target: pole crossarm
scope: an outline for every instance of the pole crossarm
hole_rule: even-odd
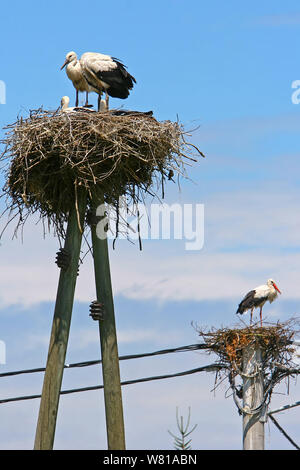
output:
[[[292,408],[296,407],[300,405],[300,401],[298,401],[292,404],[286,405],[285,405],[279,408],[272,410],[268,412],[268,415],[272,415],[277,413],[280,412],[285,411]]]

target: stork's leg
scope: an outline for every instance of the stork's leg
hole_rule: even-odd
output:
[[[101,93],[99,93],[98,96],[98,113],[100,111],[101,101]]]
[[[260,316],[261,328],[263,326],[262,323],[262,308],[263,308],[261,305],[260,310]]]
[[[109,96],[107,90],[106,92],[105,102],[106,104],[106,111],[108,111],[109,107]]]
[[[79,97],[79,93],[77,89],[76,92],[76,96],[75,107],[78,107]]]
[[[88,104],[88,91],[86,91],[86,101],[84,106],[86,107],[90,106]]]

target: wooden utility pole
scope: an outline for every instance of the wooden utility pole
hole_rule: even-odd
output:
[[[108,247],[107,239],[106,235],[99,238],[97,234],[97,228],[95,224],[92,224],[92,240],[97,301],[104,304],[104,311],[103,320],[99,320],[99,326],[102,362],[102,370],[104,389],[105,410],[108,448],[110,450],[125,450],[125,437],[123,411],[118,352],[118,351],[113,298],[110,271]],[[103,200],[93,201],[94,208],[104,204]]]
[[[66,353],[70,327],[73,306],[75,287],[77,278],[80,252],[86,207],[86,193],[81,191],[78,195],[77,208],[75,207],[70,211],[69,215],[64,249],[70,256],[69,266],[65,269],[61,268],[58,287],[53,321],[46,368],[44,379],[34,446],[34,450],[51,450],[53,447],[58,407]]]
[[[243,414],[243,450],[264,450],[264,423],[262,418],[261,420],[262,410],[263,409],[259,408],[263,401],[264,393],[264,380],[262,366],[262,351],[259,345],[250,345],[245,348],[243,352],[243,409],[246,411]],[[258,408],[257,412],[254,411]]]

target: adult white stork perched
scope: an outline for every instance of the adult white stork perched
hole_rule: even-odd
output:
[[[75,52],[71,51],[66,55],[66,59],[61,69],[67,66],[66,70],[68,77],[72,80],[73,84],[76,89],[76,100],[78,100],[78,91],[86,91],[86,107],[88,104],[88,92],[93,91],[98,94],[98,111],[100,109],[101,96],[104,90],[106,97],[106,109],[108,109],[108,96],[124,99],[129,96],[129,90],[131,90],[136,82],[135,78],[127,72],[126,67],[117,59],[108,55],[90,52],[84,53],[79,61]]]
[[[281,293],[276,284],[272,279],[269,279],[266,285],[261,285],[247,293],[239,305],[236,314],[243,314],[246,310],[251,310],[250,324],[252,323],[252,319],[254,308],[260,308],[260,315],[261,327],[262,325],[262,309],[265,303],[268,301],[271,303],[275,300],[277,296],[277,292]]]

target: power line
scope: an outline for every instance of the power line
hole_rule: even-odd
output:
[[[159,350],[153,352],[128,355],[119,356],[119,360],[127,360],[148,357],[178,352],[186,352],[199,350],[203,349],[207,349],[209,347],[205,343],[201,344],[195,344],[173,348]],[[0,378],[3,377],[32,373],[43,372],[47,369],[44,366],[39,368],[35,368],[13,371],[11,371],[0,373]],[[92,360],[90,361],[86,361],[68,364],[65,364],[64,367],[69,369],[79,367],[85,367],[94,365],[102,363],[102,360]]]
[[[207,372],[218,371],[227,366],[221,363],[215,363],[213,364],[185,371],[176,373],[130,380],[121,382],[121,386],[159,380],[172,378],[189,375],[196,373],[205,371]],[[200,344],[194,344],[144,353],[119,356],[119,360],[128,360],[148,357],[173,353],[194,351],[206,349],[210,349],[206,343],[202,343]],[[296,449],[300,450],[300,448],[288,435],[275,419],[272,414],[292,408],[300,405],[300,401],[290,405],[286,405],[267,413],[274,424]],[[13,376],[23,374],[36,373],[46,371],[45,367],[38,368],[26,369],[0,373],[0,378],[3,377]],[[64,395],[89,391],[99,390],[105,387],[102,385],[94,385],[96,386],[83,387],[64,390],[60,390],[60,395]],[[12,402],[29,400],[41,398],[42,394],[34,394],[9,398],[0,400],[0,404]],[[97,360],[94,360],[78,362],[64,365],[64,368],[86,367],[103,363],[101,359]],[[299,373],[299,368],[293,370],[294,373]]]
[[[270,418],[275,425],[279,430],[289,441],[297,450],[300,450],[300,448],[292,439],[284,430],[279,424],[275,418],[271,415],[269,415]]]
[[[125,381],[121,382],[121,385],[128,385],[145,382],[165,379],[183,376],[194,374],[194,373],[206,371],[208,372],[218,371],[226,366],[220,363],[215,363],[210,365],[204,366],[186,371],[158,376],[147,377],[143,378]],[[72,389],[60,391],[60,395],[64,395],[69,394],[81,392],[88,391],[103,389],[105,387],[102,385],[95,385],[97,386],[92,386]],[[41,394],[37,394],[35,395],[29,395],[4,399],[0,399],[0,404],[11,402],[27,400],[41,398]]]
[[[119,360],[126,360],[135,359],[154,356],[157,355],[161,355],[178,352],[185,352],[201,350],[206,349],[210,349],[212,348],[205,343],[198,344],[194,344],[172,348],[164,349],[147,353],[143,353],[128,355],[119,356]],[[47,369],[44,366],[39,368],[35,368],[4,372],[0,374],[0,378],[3,377],[25,374],[43,372]],[[95,365],[103,363],[101,359],[85,361],[68,364],[65,364],[64,367],[69,369],[79,367],[86,367]],[[292,372],[299,373],[300,369],[293,369]],[[291,344],[298,344],[294,341],[291,341]]]

